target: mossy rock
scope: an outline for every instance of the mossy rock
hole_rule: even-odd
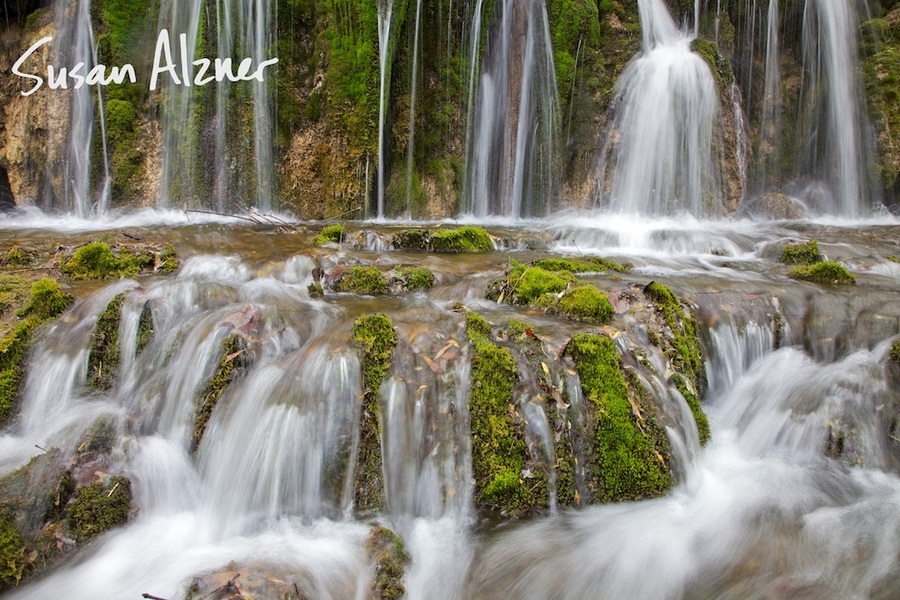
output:
[[[343,242],[345,238],[345,228],[341,225],[337,224],[337,225],[328,226],[323,229],[321,233],[313,238],[312,243],[318,245],[322,245],[328,243],[334,243],[339,244]]]
[[[816,239],[804,244],[788,244],[783,249],[780,261],[784,264],[805,265],[813,265],[822,261],[824,257],[819,253]]]
[[[575,281],[574,275],[567,271],[554,272],[535,266],[527,266],[512,260],[506,278],[493,282],[488,291],[488,299],[507,302],[520,305],[531,305],[537,303],[542,296],[549,294],[554,296],[564,291],[571,282]]]
[[[227,387],[234,381],[241,369],[247,368],[247,364],[245,348],[239,335],[230,335],[222,341],[220,354],[215,372],[197,396],[193,430],[191,441],[191,454],[195,453],[201,442],[212,414]]]
[[[892,344],[890,352],[890,359],[895,363],[900,364],[900,340],[897,340]]]
[[[592,285],[584,285],[569,290],[559,299],[557,306],[558,312],[575,319],[597,323],[605,323],[615,314],[615,310],[605,294]]]
[[[60,265],[60,272],[74,279],[104,279],[135,276],[142,270],[152,266],[155,261],[153,256],[137,255],[122,251],[121,257],[116,257],[107,243],[98,241],[89,243],[79,247],[69,259]]]
[[[131,509],[131,481],[124,477],[113,477],[105,483],[95,483],[77,490],[67,511],[67,525],[70,531],[83,540],[97,536],[115,527],[124,525],[128,520]]]
[[[418,267],[404,267],[397,270],[396,275],[397,279],[402,287],[408,291],[426,291],[432,288],[435,282],[435,276],[430,270]]]
[[[403,541],[390,529],[380,526],[376,526],[371,528],[366,545],[368,554],[375,563],[375,576],[370,587],[370,597],[385,600],[395,600],[405,597],[406,591],[403,582],[407,566],[411,563],[411,559],[405,548]]]
[[[92,388],[105,391],[112,389],[118,375],[119,363],[119,331],[121,319],[121,310],[125,298],[124,294],[118,294],[108,305],[99,317],[92,334],[92,341],[88,361],[87,385]]]
[[[484,228],[471,226],[458,227],[460,228],[439,229],[431,233],[430,238],[431,249],[435,252],[450,253],[469,253],[488,252],[494,249],[490,236]]]
[[[360,427],[360,440],[356,471],[355,506],[359,511],[368,511],[377,510],[384,505],[381,445],[381,417],[379,393],[381,383],[389,372],[397,340],[392,321],[382,313],[358,317],[354,323],[354,341],[363,351],[363,385],[364,393],[362,417]]]
[[[4,511],[0,517],[0,591],[17,585],[22,578],[32,566],[24,540],[14,524],[13,515],[8,511]]]
[[[375,266],[355,266],[344,270],[335,287],[337,291],[342,292],[372,295],[378,295],[388,293],[390,289],[389,279]]]
[[[149,301],[144,304],[139,317],[136,350],[136,355],[140,355],[150,342],[154,336],[153,311]]]
[[[702,391],[706,384],[705,368],[702,347],[699,337],[699,326],[695,318],[683,308],[679,300],[669,287],[659,282],[652,282],[644,287],[644,294],[655,303],[665,322],[672,334],[671,338],[659,339],[661,346],[677,371],[693,382],[695,389]]]
[[[838,263],[830,261],[820,262],[810,266],[798,266],[791,270],[788,276],[794,279],[809,281],[816,283],[842,285],[850,285],[855,284],[855,277],[844,267]]]
[[[413,250],[424,251],[429,249],[430,245],[430,239],[429,232],[424,229],[412,229],[399,232],[393,235],[391,244],[395,249],[406,250]]]
[[[158,264],[155,269],[164,273],[172,273],[178,270],[180,263],[175,250],[171,244],[166,244],[163,249],[158,255]]]
[[[586,398],[590,401],[595,424],[590,478],[595,501],[605,502],[638,499],[663,495],[671,488],[672,480],[666,458],[668,451],[665,435],[657,426],[653,409],[643,404],[638,396],[630,390],[622,369],[622,362],[614,343],[609,338],[592,334],[579,334],[572,338],[565,350],[565,354],[573,359]]]
[[[676,373],[673,378],[676,387],[687,402],[698,429],[698,435],[701,446],[705,446],[711,438],[711,431],[708,418],[703,411],[701,404],[697,395],[691,388],[687,380],[683,375]]]
[[[492,334],[490,325],[481,315],[474,311],[467,311],[465,319],[465,327],[468,338],[473,342],[479,339],[490,339]]]
[[[567,271],[571,273],[581,273],[590,272],[605,273],[611,271],[622,273],[630,272],[632,265],[625,263],[619,263],[605,258],[597,257],[584,257],[580,258],[552,258],[542,259],[534,262],[533,266],[552,272],[556,272]]]
[[[23,249],[18,247],[13,247],[7,251],[3,259],[2,264],[9,267],[22,267],[30,265],[33,259],[31,255]]]

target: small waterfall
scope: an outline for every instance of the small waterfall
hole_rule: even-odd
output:
[[[862,88],[858,72],[858,21],[853,1],[806,0],[803,19],[803,36],[804,58],[808,72],[801,104],[804,108],[807,132],[805,137],[806,171],[800,175],[811,175],[826,186],[824,190],[814,183],[804,191],[807,202],[822,212],[850,217],[858,215],[863,208],[872,205],[872,192],[869,181],[878,180],[870,174],[871,146],[867,141],[867,127]]]
[[[690,48],[692,37],[678,29],[662,0],[641,0],[639,4],[643,39],[642,53],[626,69],[617,83],[615,106],[616,115],[602,154],[600,190],[603,200],[618,211],[647,214],[667,214],[686,210],[694,215],[718,214],[721,195],[717,188],[712,149],[712,137],[718,110],[718,101],[715,81],[706,62]],[[612,178],[608,191],[603,179],[608,176]]]
[[[390,72],[389,57],[390,32],[393,8],[393,0],[376,0],[378,19],[379,63],[380,84],[379,93],[378,151],[378,158],[377,171],[378,175],[377,190],[377,207],[376,218],[382,219],[385,215],[385,193],[387,161],[387,147],[388,140],[385,130],[385,126],[388,97]]]
[[[780,158],[781,131],[780,123],[782,104],[781,90],[782,84],[780,62],[781,58],[779,4],[779,0],[770,0],[767,17],[765,77],[763,100],[762,118],[760,126],[760,135],[759,154],[762,158],[759,177],[766,182],[766,172],[772,170],[778,165]]]
[[[64,205],[80,217],[85,217],[92,213],[101,214],[108,208],[110,178],[108,157],[105,137],[104,106],[101,86],[85,85],[69,92],[71,98],[68,139],[63,185]],[[68,65],[85,64],[80,73],[85,76],[98,62],[91,15],[91,0],[57,0],[56,10],[59,34],[56,41],[57,65]],[[102,164],[99,173],[91,166],[98,157]],[[95,155],[92,149],[99,147],[99,155]]]
[[[476,217],[496,215],[518,218],[545,215],[553,200],[557,184],[556,152],[561,131],[557,85],[545,3],[535,0],[522,2],[503,0],[496,3],[481,71],[468,139],[465,193],[465,211]],[[473,61],[477,56],[477,30],[473,30]],[[480,18],[480,6],[476,6],[476,20]],[[472,65],[469,76],[474,76],[475,69]]]
[[[415,130],[416,102],[418,69],[420,24],[422,0],[417,0],[416,8],[414,41],[412,66],[410,111],[409,118],[409,134],[407,154],[407,160],[406,213],[408,217],[412,215],[413,177]]]

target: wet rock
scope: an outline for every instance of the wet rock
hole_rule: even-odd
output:
[[[309,583],[309,575],[302,572],[286,572],[283,567],[255,564],[251,565],[243,564],[239,565],[232,563],[222,569],[194,576],[184,597],[185,600],[306,600],[316,597]],[[350,597],[352,592],[347,590]]]
[[[16,206],[14,195],[11,188],[7,170],[4,167],[0,166],[0,212],[6,212],[15,208]]]
[[[795,220],[805,218],[807,213],[806,209],[800,201],[780,193],[771,193],[752,198],[744,202],[741,207],[741,213],[772,220]]]

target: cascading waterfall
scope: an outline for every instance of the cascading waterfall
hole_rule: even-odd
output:
[[[385,130],[386,113],[387,109],[390,71],[389,59],[390,35],[393,7],[393,0],[377,0],[379,56],[379,72],[380,76],[379,91],[378,153],[377,178],[377,197],[376,218],[382,219],[385,215],[385,193],[387,161],[387,147],[388,141]]]
[[[519,2],[504,0],[496,3],[480,76],[467,149],[465,193],[465,212],[476,217],[495,215],[516,218],[542,216],[552,204],[557,186],[557,149],[561,132],[557,83],[545,3],[534,0]],[[473,61],[477,56],[477,29],[472,32]],[[480,19],[480,6],[475,7]],[[474,65],[469,74],[474,75]]]
[[[878,179],[871,176],[871,146],[867,138],[867,122],[858,72],[858,21],[853,1],[806,0],[803,20],[803,47],[808,76],[801,101],[806,119],[805,153],[806,158],[804,175],[812,176],[814,183],[801,194],[820,212],[850,217],[857,216],[864,208],[872,205],[872,183]],[[819,189],[815,181],[823,183],[827,189]]]
[[[83,86],[69,92],[71,96],[69,119],[68,141],[62,185],[64,206],[80,217],[104,213],[108,207],[110,190],[109,163],[105,138],[104,105],[101,87]],[[57,42],[57,64],[71,64],[84,63],[83,74],[87,73],[98,61],[91,19],[91,0],[57,0],[56,9],[59,35]],[[93,166],[99,156],[99,173]],[[99,154],[94,154],[92,149],[100,149]]]
[[[715,214],[719,196],[712,152],[712,135],[718,112],[718,100],[714,78],[705,61],[691,50],[692,36],[679,31],[662,0],[641,0],[639,4],[643,40],[642,53],[626,69],[617,83],[615,106],[616,116],[602,154],[599,185],[600,203],[622,212],[649,214],[667,214],[684,210],[695,215]]]
[[[417,0],[416,9],[411,82],[410,93],[409,136],[407,154],[406,209],[407,216],[412,215],[413,181],[413,174],[415,134],[416,101],[418,70],[419,48],[420,20],[421,16],[422,0]]]

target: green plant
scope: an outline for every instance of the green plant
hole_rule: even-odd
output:
[[[372,295],[384,294],[388,292],[390,287],[388,279],[381,272],[376,266],[356,266],[345,270],[336,285],[336,291]]]
[[[798,266],[791,270],[788,276],[794,279],[803,280],[817,283],[843,285],[851,285],[855,283],[855,278],[845,267],[835,262],[828,261],[815,264],[811,266]]]
[[[595,287],[591,285],[585,285],[571,289],[560,298],[557,305],[560,312],[574,318],[592,322],[603,323],[609,320],[616,312],[606,296]]]
[[[780,261],[785,264],[808,265],[812,265],[822,261],[822,255],[818,252],[817,241],[813,240],[805,244],[788,244],[783,249]]]

